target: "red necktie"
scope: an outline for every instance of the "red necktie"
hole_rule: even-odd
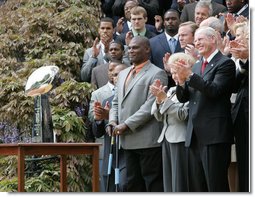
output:
[[[208,62],[205,60],[202,65],[201,70],[201,74],[203,74],[206,66],[207,66]]]

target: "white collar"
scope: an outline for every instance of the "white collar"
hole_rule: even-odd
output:
[[[172,37],[165,32],[166,37],[168,41],[172,38],[175,38],[175,40],[178,40],[178,34],[176,34],[176,35]]]
[[[213,57],[220,51],[217,49],[206,59],[208,63],[213,59]],[[206,58],[203,58],[203,62],[205,59]]]
[[[248,6],[248,4],[246,4],[235,14],[240,15]]]
[[[108,83],[107,83],[109,87],[111,90],[112,92],[115,86],[111,83],[108,81]]]

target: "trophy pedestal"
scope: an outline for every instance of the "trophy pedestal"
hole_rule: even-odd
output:
[[[49,99],[47,94],[45,94],[41,95],[35,96],[35,102],[34,108],[35,112],[34,118],[34,122],[32,134],[32,142],[38,143],[43,142],[54,142],[53,132],[53,128],[51,112],[50,108]]]

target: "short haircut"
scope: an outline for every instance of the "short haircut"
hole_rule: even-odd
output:
[[[209,22],[208,26],[211,27],[222,34],[224,31],[224,25],[221,20],[215,17],[209,17],[211,18],[215,18],[213,19]]]
[[[164,14],[164,19],[166,14],[166,13],[171,12],[175,12],[180,19],[180,13],[176,10],[171,8],[167,10],[166,10]]]
[[[112,23],[112,27],[114,28],[114,20],[112,18],[108,17],[105,17],[100,19],[100,24],[103,22],[108,22]]]
[[[198,29],[198,25],[194,22],[192,21],[189,21],[182,23],[179,25],[179,29],[180,27],[189,26],[193,35],[196,33],[194,32]]]
[[[208,15],[211,16],[212,16],[213,13],[212,4],[210,1],[198,1],[197,5],[196,3],[195,11],[196,13],[196,9],[199,8],[208,8],[209,12],[208,10]]]
[[[120,45],[122,51],[124,51],[124,45],[119,41],[114,40],[114,41],[110,43],[110,45],[115,43],[116,44]]]
[[[140,6],[137,6],[133,7],[130,11],[130,12],[132,15],[136,15],[143,14],[144,18],[147,17],[147,11],[145,10],[146,9]]]
[[[215,40],[217,38],[217,34],[215,30],[213,28],[204,26],[205,27],[201,27],[196,30],[195,34],[199,33],[203,33],[208,37],[215,37]]]

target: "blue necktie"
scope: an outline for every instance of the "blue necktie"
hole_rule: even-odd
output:
[[[174,53],[175,49],[175,44],[176,46],[175,41],[176,41],[175,38],[170,38],[169,41],[169,46],[172,53]]]

